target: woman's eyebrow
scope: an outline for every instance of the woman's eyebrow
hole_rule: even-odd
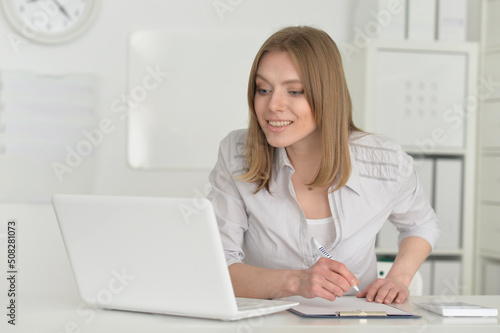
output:
[[[290,79],[292,80],[287,80],[281,83],[285,84],[289,84],[296,83],[302,84],[300,80],[298,79]]]
[[[301,79],[291,79],[281,82],[281,84],[290,84],[297,83],[302,84],[300,80]],[[266,82],[269,83],[269,81],[264,77],[261,74],[257,73],[256,72],[256,77],[261,79]]]
[[[256,73],[256,78],[259,78],[264,81],[268,83],[270,82],[265,78],[265,77],[258,73]]]

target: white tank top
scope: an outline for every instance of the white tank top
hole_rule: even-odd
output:
[[[306,219],[309,231],[312,237],[314,237],[323,247],[328,248],[332,245],[336,235],[333,217],[331,216],[326,218],[320,219]]]

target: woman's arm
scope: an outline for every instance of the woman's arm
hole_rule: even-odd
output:
[[[264,299],[279,298],[295,295],[299,295],[308,298],[320,297],[333,301],[336,297],[340,297],[353,286],[359,283],[358,279],[350,272],[344,264],[327,258],[320,258],[315,264],[308,269],[304,270],[293,270],[265,269],[241,263],[236,263],[229,266],[229,270],[235,294],[238,297],[260,298]]]
[[[395,261],[385,279],[378,279],[374,281],[365,289],[356,296],[361,297],[366,297],[367,301],[374,301],[378,303],[384,303],[389,304],[393,302],[398,303],[402,303],[408,298],[409,294],[408,288],[413,277],[427,257],[431,251],[431,246],[427,241],[420,237],[416,236],[411,236],[402,240]]]

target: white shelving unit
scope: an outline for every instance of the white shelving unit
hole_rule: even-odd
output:
[[[449,191],[459,197],[457,202],[445,202],[447,214],[455,216],[452,221],[442,221],[447,229],[450,224],[455,224],[458,239],[447,245],[438,243],[429,260],[456,262],[460,267],[460,293],[468,294],[473,292],[476,168],[477,93],[476,88],[477,77],[478,49],[477,43],[465,42],[410,41],[372,40],[358,63],[352,64],[350,68],[355,67],[364,75],[364,86],[352,91],[355,111],[355,120],[364,130],[398,140],[406,151],[417,158],[425,158],[433,163],[433,184],[429,191],[436,194],[436,165],[442,161],[455,161],[461,165],[458,194],[454,189]],[[393,256],[397,254],[396,237],[393,246],[377,246],[378,256]],[[440,219],[440,211],[436,208],[436,213]]]
[[[477,257],[475,269],[476,274],[475,281],[475,289],[478,294],[500,294],[499,276],[500,272],[500,141],[500,35],[500,22],[498,18],[500,14],[500,0],[482,0],[481,26],[481,50],[480,57],[481,67],[479,75],[479,83],[480,87],[478,94],[480,101],[479,124],[480,128],[477,148],[478,152],[478,171],[477,218],[479,222],[477,226],[476,249]]]

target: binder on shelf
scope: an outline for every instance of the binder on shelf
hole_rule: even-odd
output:
[[[480,133],[481,141],[480,139],[482,151],[491,151],[500,150],[500,141],[498,138],[498,130],[500,127],[500,102],[490,102],[482,104],[481,114],[482,112],[481,121],[481,129]],[[500,52],[497,57],[497,64],[500,63]]]
[[[454,158],[440,158],[436,160],[436,168],[435,209],[439,222],[439,226],[442,232],[440,238],[437,243],[436,248],[443,249],[459,249],[461,245],[460,241],[462,217],[461,215],[462,199],[462,184],[463,180],[462,171],[462,159]]]
[[[500,204],[500,186],[491,186],[494,184],[500,184],[500,173],[497,171],[500,170],[500,154],[486,154],[482,156],[480,172],[481,175],[479,183],[479,196],[482,201],[491,202],[496,204]]]
[[[500,262],[486,261],[483,265],[483,272],[482,276],[483,280],[482,287],[482,293],[486,295],[500,295],[500,285],[498,282],[498,278],[500,275]]]
[[[500,253],[500,222],[499,218],[500,214],[500,205],[494,204],[481,203],[478,207],[481,211],[479,223],[480,223],[479,234],[479,238],[478,242],[480,251],[492,253]]]
[[[436,0],[408,0],[408,39],[413,40],[423,40],[430,41],[435,39],[436,23]]]
[[[500,60],[500,40],[499,43],[496,48],[496,49],[483,55],[483,73],[484,77],[491,81],[496,82],[500,81],[500,68],[498,64]],[[488,90],[488,94],[484,99],[487,104],[497,102],[500,97],[500,89],[490,87],[490,90]]]
[[[436,295],[450,296],[455,295],[461,295],[463,291],[462,289],[461,262],[458,260],[433,260],[434,265],[433,269],[434,273],[433,280],[433,294]]]
[[[496,1],[488,1],[486,6],[487,10],[486,9],[485,17],[482,17],[482,20],[486,22],[485,29],[485,49],[489,49],[494,48],[500,46],[500,34],[498,34],[498,30],[500,25],[500,23],[498,19],[500,11],[500,2]],[[487,70],[482,73],[488,73]]]
[[[441,41],[466,41],[467,15],[467,0],[438,0],[438,16],[437,20],[438,24],[437,29],[437,39]]]
[[[377,247],[384,249],[389,249],[393,250],[398,248],[398,239],[399,233],[394,225],[390,221],[386,221],[383,226],[379,232],[377,236]]]
[[[432,206],[434,206],[433,203],[434,196],[433,192],[434,176],[434,159],[430,158],[422,157],[414,157],[414,168],[417,173],[420,185],[422,187],[427,199]]]
[[[379,39],[404,40],[406,37],[406,1],[382,0],[378,0],[378,10],[375,17],[382,28],[379,35]]]
[[[432,295],[433,293],[433,264],[432,260],[426,260],[421,266],[419,269],[420,274],[421,272],[423,282],[423,286],[422,295]]]

